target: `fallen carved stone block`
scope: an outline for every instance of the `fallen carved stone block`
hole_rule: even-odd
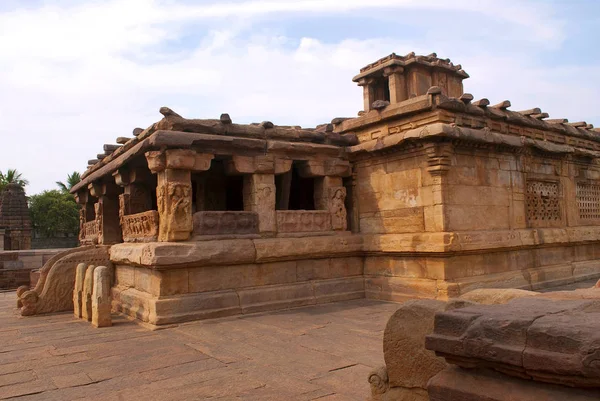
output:
[[[446,358],[447,362],[466,368],[481,368],[492,369],[514,377],[577,387],[600,387],[600,299],[548,299],[540,297],[516,299],[504,305],[474,305],[459,309],[438,313],[435,318],[435,330],[425,339],[427,348]]]

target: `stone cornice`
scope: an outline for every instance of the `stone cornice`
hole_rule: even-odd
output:
[[[150,267],[155,269],[192,267],[255,263],[328,257],[393,255],[412,256],[448,256],[462,254],[487,253],[491,250],[503,250],[600,243],[600,227],[592,226],[563,228],[533,228],[513,230],[470,231],[393,234],[349,234],[295,238],[280,238],[240,239],[152,243],[123,243],[112,246],[110,252],[112,262],[116,264],[127,264]]]

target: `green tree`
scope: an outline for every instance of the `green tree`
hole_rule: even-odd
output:
[[[79,229],[79,208],[73,196],[67,193],[57,190],[49,190],[30,197],[29,202],[31,216],[33,228],[42,234],[48,237],[52,237],[59,233],[68,234],[77,234]]]
[[[73,173],[68,175],[66,184],[61,181],[57,181],[56,183],[61,191],[64,192],[69,193],[69,192],[75,185],[81,181],[81,177],[79,172],[75,171]]]
[[[7,184],[14,183],[18,184],[23,187],[28,185],[28,181],[23,178],[21,173],[20,173],[15,169],[8,169],[6,173],[0,172],[0,193]]]

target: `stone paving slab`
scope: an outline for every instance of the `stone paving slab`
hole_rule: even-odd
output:
[[[203,399],[230,400],[290,400],[299,401],[320,400],[367,400],[370,392],[366,376],[372,368],[383,364],[382,342],[383,330],[391,314],[398,308],[398,304],[367,300],[355,300],[274,312],[187,323],[164,329],[152,331],[119,315],[113,315],[114,327],[97,329],[67,313],[27,317],[17,316],[15,293],[0,293],[0,399],[37,400],[199,400]]]

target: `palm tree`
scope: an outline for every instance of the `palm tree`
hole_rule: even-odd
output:
[[[28,181],[21,176],[23,175],[15,169],[8,169],[6,174],[0,171],[0,193],[7,184],[14,183],[19,185],[23,187],[28,185]]]
[[[68,193],[75,185],[81,181],[81,177],[79,172],[75,171],[73,173],[68,175],[66,184],[60,181],[57,181],[56,183],[61,191]]]

